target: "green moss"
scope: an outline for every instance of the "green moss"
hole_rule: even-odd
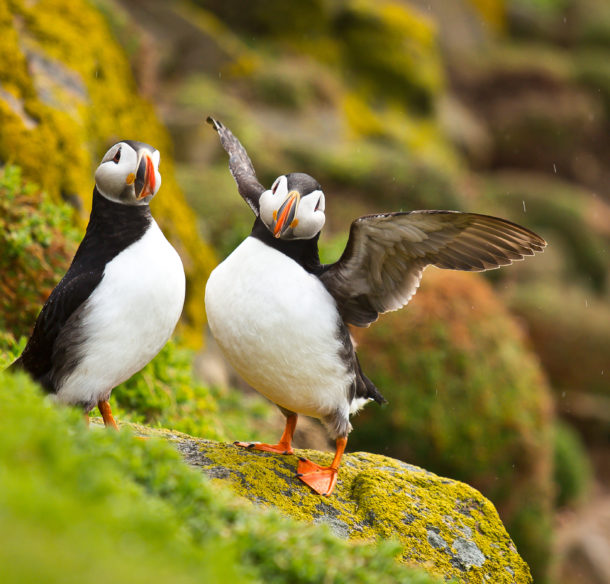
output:
[[[68,268],[81,234],[73,225],[73,211],[67,204],[53,202],[49,196],[34,185],[23,181],[19,167],[7,166],[0,170],[0,271],[2,278],[0,285],[0,330],[10,331],[15,338],[30,334],[36,318],[45,300]]]
[[[285,36],[286,37],[317,34],[323,29],[328,20],[328,9],[325,0],[304,0],[296,7],[281,0],[269,0],[263,4],[257,3],[244,3],[237,1],[209,0],[195,0],[195,3],[212,12],[238,30],[261,35]]]
[[[335,38],[339,39],[346,74],[366,94],[383,100],[392,99],[400,103],[407,103],[412,111],[422,114],[428,114],[433,110],[434,97],[442,87],[443,77],[436,45],[435,30],[432,23],[405,5],[387,2],[377,3],[355,0],[343,3],[333,22],[332,28]]]
[[[452,577],[458,582],[531,582],[528,569],[518,555],[492,505],[468,485],[439,477],[423,470],[386,457],[365,453],[344,455],[337,487],[332,496],[327,499],[314,494],[295,477],[296,457],[275,455],[176,435],[170,437],[190,463],[208,472],[219,486],[230,486],[233,491],[259,504],[277,508],[283,515],[297,518],[303,521],[328,523],[336,532],[356,542],[369,542],[392,538],[399,540],[401,560],[407,564],[421,566],[446,578]],[[480,565],[470,565],[458,551],[462,539],[471,549],[475,546],[486,558]],[[305,456],[323,464],[330,463],[331,454],[301,450],[295,456]],[[431,544],[431,532],[447,543],[444,547]],[[145,434],[157,434],[143,428]]]
[[[383,317],[369,329],[357,332],[360,359],[363,369],[390,402],[386,408],[368,407],[355,419],[351,442],[355,447],[390,454],[476,486],[497,505],[510,533],[535,575],[541,579],[546,570],[550,545],[552,503],[552,479],[551,468],[552,446],[550,395],[538,363],[524,344],[521,332],[489,287],[479,276],[430,269],[426,273],[420,290],[405,311]]]
[[[577,432],[565,422],[557,422],[554,429],[554,472],[556,491],[556,499],[558,507],[577,504],[585,498],[591,488],[592,474],[592,466],[584,446]]]
[[[27,341],[27,337],[21,337],[18,342],[12,333],[7,332],[0,329],[0,371],[2,371],[17,359],[25,347]]]
[[[247,505],[216,488],[180,461],[176,452],[161,440],[138,441],[129,431],[115,432],[86,428],[79,412],[51,406],[24,375],[14,376],[0,373],[0,408],[3,413],[3,429],[0,444],[0,471],[4,477],[0,497],[0,519],[11,528],[0,533],[0,557],[6,582],[148,582],[152,581],[191,582],[279,583],[316,584],[329,578],[334,582],[433,584],[431,576],[404,568],[394,561],[396,544],[351,545],[332,536],[327,529],[316,526],[307,527],[279,515]]]
[[[17,163],[23,170],[24,176],[38,183],[57,202],[61,195],[77,196],[85,210],[90,208],[93,170],[108,146],[118,139],[130,138],[148,142],[162,152],[163,189],[152,205],[153,212],[165,232],[183,256],[190,288],[201,289],[215,261],[211,249],[202,242],[197,232],[194,216],[186,205],[174,177],[169,136],[158,121],[152,106],[138,95],[128,61],[112,37],[102,15],[84,0],[46,0],[33,4],[21,1],[0,4],[0,23],[3,33],[0,45],[0,85],[9,97],[0,93],[0,161]],[[203,302],[195,295],[189,295],[185,307],[185,335],[189,342],[200,344],[201,336],[199,332],[204,321]]]

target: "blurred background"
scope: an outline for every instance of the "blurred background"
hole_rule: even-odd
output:
[[[144,371],[113,392],[113,405],[122,419],[164,426],[215,439],[274,439],[283,426],[283,416],[236,378],[223,361],[206,329],[203,298],[206,276],[249,233],[254,216],[238,195],[216,135],[204,120],[210,114],[229,126],[247,148],[262,183],[269,186],[277,175],[300,170],[317,177],[327,196],[327,224],[321,242],[323,261],[335,261],[343,249],[352,219],[366,213],[418,209],[454,209],[506,217],[541,234],[550,243],[544,254],[486,275],[427,270],[421,288],[406,310],[383,317],[369,329],[355,330],[362,367],[390,402],[383,410],[373,404],[355,419],[348,449],[383,453],[472,484],[492,500],[537,582],[603,584],[610,581],[610,381],[610,4],[605,0],[421,0],[324,0],[240,2],[236,0],[51,0],[36,2],[1,0],[0,5],[0,353],[6,365],[21,351],[42,303],[66,269],[87,224],[93,170],[107,147],[122,137],[147,141],[162,151],[163,189],[152,205],[155,216],[183,257],[188,277],[187,304],[177,336]],[[317,422],[301,422],[297,445],[327,449],[327,437]]]

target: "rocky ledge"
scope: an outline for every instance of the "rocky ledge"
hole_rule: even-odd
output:
[[[256,504],[276,507],[283,514],[305,521],[326,524],[339,537],[356,540],[398,539],[402,546],[401,560],[460,583],[527,583],[532,581],[528,567],[517,552],[492,503],[473,488],[463,483],[440,477],[428,471],[391,458],[362,452],[345,454],[337,486],[331,497],[325,498],[315,494],[295,476],[298,456],[305,456],[319,463],[328,464],[333,456],[329,453],[299,449],[295,455],[278,455],[245,449],[232,445],[194,438],[180,433],[137,426],[135,430],[142,435],[162,437],[172,442],[188,464],[199,469],[217,484],[230,489]]]

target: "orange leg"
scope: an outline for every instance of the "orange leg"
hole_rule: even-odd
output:
[[[283,454],[293,454],[292,441],[298,418],[297,414],[292,414],[286,418],[286,426],[278,444],[272,445],[263,443],[241,442],[234,442],[235,445],[258,450]]]
[[[118,431],[119,429],[117,424],[113,417],[111,410],[110,405],[108,401],[98,401],[98,408],[102,416],[104,423],[106,427],[111,427]]]
[[[87,428],[88,427],[90,426],[90,420],[89,415],[88,413],[84,413],[84,420],[86,424]]]
[[[304,458],[300,458],[298,463],[297,474],[298,478],[309,486],[316,492],[321,495],[327,496],[331,494],[337,482],[338,470],[343,453],[347,444],[347,437],[341,437],[336,440],[336,452],[333,461],[329,467],[322,467]]]

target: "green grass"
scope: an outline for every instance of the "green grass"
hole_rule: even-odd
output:
[[[25,375],[0,374],[0,405],[2,430],[0,441],[0,563],[3,567],[3,582],[26,584],[30,582],[167,582],[298,583],[340,582],[429,584],[436,581],[429,575],[410,570],[394,561],[399,546],[390,542],[356,545],[335,538],[326,527],[301,524],[234,498],[209,484],[200,474],[186,466],[168,444],[157,440],[138,441],[127,430],[119,433],[98,429],[87,430],[78,411],[52,405]]]

